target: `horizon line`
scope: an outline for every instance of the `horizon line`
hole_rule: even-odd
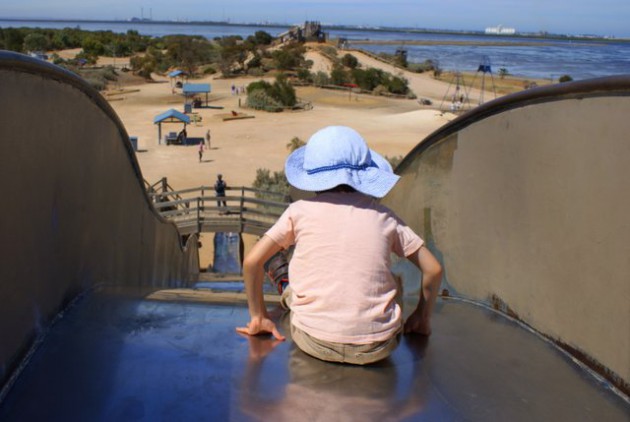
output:
[[[65,18],[36,18],[14,17],[0,17],[0,20],[20,22],[30,21],[35,22],[48,22],[123,23],[148,24],[152,23],[165,24],[200,24],[223,25],[246,26],[279,27],[290,27],[300,25],[297,23],[285,23],[265,21],[263,22],[237,22],[229,20],[172,20],[141,18],[135,17],[124,19],[105,19],[77,18],[73,19]],[[619,40],[630,39],[630,36],[619,37],[611,35],[590,34],[584,33],[579,34],[563,33],[554,33],[542,30],[534,31],[519,31],[514,34],[507,35],[493,34],[488,34],[483,30],[473,29],[424,28],[405,26],[397,26],[342,24],[323,23],[318,20],[307,20],[305,22],[313,21],[320,22],[323,27],[334,28],[343,28],[377,30],[403,30],[425,32],[470,33],[493,36],[529,36],[534,35],[539,36],[544,35],[548,36],[586,38],[613,39]]]

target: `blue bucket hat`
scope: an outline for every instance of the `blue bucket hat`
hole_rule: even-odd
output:
[[[343,184],[348,185],[360,192],[378,198],[382,198],[389,192],[399,179],[393,172],[391,165],[381,156],[369,148],[360,134],[353,129],[343,126],[330,126],[322,129],[311,136],[306,145],[295,150],[287,159],[285,166],[286,177],[291,185],[302,190],[314,192],[324,191]]]

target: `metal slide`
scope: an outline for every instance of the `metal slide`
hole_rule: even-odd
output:
[[[205,420],[209,421],[292,420],[363,421],[445,421],[531,420],[627,421],[630,405],[556,347],[517,323],[492,310],[456,300],[439,299],[434,320],[434,334],[429,338],[406,335],[390,359],[370,367],[357,367],[323,362],[303,354],[289,339],[281,344],[269,338],[245,338],[235,333],[233,328],[249,321],[242,294],[200,291],[159,292],[146,296],[146,292],[116,289],[91,292],[72,307],[54,325],[0,406],[0,421],[156,421]],[[283,334],[290,335],[286,314],[276,312]],[[415,305],[413,297],[407,297],[407,310]]]
[[[142,177],[121,125],[97,95],[72,76],[18,55],[1,53],[0,62],[3,92],[13,105],[1,107],[7,126],[24,112],[37,112],[37,124],[25,125],[20,140],[34,142],[50,131],[37,127],[46,124],[65,134],[45,140],[65,147],[53,149],[62,169],[53,171],[37,193],[37,213],[22,205],[35,194],[19,195],[25,188],[19,166],[10,166],[11,174],[0,173],[9,182],[7,193],[13,199],[12,225],[1,223],[5,255],[0,259],[0,293],[5,301],[0,312],[0,373],[4,384],[0,394],[0,421],[492,421],[629,421],[630,403],[613,385],[524,324],[477,302],[446,297],[438,298],[431,337],[405,336],[391,358],[372,366],[362,367],[326,363],[309,357],[296,348],[290,338],[280,344],[269,338],[245,338],[233,330],[249,320],[241,281],[232,283],[230,288],[198,288],[184,277],[196,268],[169,224],[160,217],[143,191]],[[68,164],[74,156],[94,152],[94,159],[80,173],[81,185],[73,186]],[[414,307],[418,296],[418,274],[403,274],[406,313]],[[12,146],[13,157],[33,156],[37,163],[53,165],[32,146]],[[287,314],[278,309],[276,293],[266,296],[284,335],[289,335]],[[76,104],[81,121],[66,125],[60,113]],[[394,198],[391,207],[421,207],[411,195],[401,200]],[[85,142],[85,136],[93,125],[98,142]],[[31,101],[23,96],[40,95],[31,108],[17,107]],[[73,127],[84,122],[87,126],[76,134]],[[98,188],[94,198],[87,187]],[[439,257],[449,259],[448,250]]]

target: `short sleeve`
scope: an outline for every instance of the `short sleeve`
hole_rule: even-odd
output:
[[[284,249],[287,249],[295,243],[295,237],[291,206],[288,207],[277,221],[265,234]]]
[[[393,252],[400,257],[406,257],[415,252],[425,243],[412,229],[405,225],[400,223],[396,225],[395,240],[394,238]]]

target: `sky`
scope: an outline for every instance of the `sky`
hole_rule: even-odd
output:
[[[630,38],[630,0],[408,0],[321,0],[317,1],[289,0],[18,0],[0,0],[0,18],[101,19],[127,20],[133,17],[152,18],[156,20],[188,20],[229,21],[235,23],[256,23],[269,22],[287,24],[301,23],[306,20],[315,20],[327,24],[338,24],[460,30],[483,30],[487,27],[501,25],[514,28],[520,32],[533,32],[544,31],[556,34],[589,34]]]

